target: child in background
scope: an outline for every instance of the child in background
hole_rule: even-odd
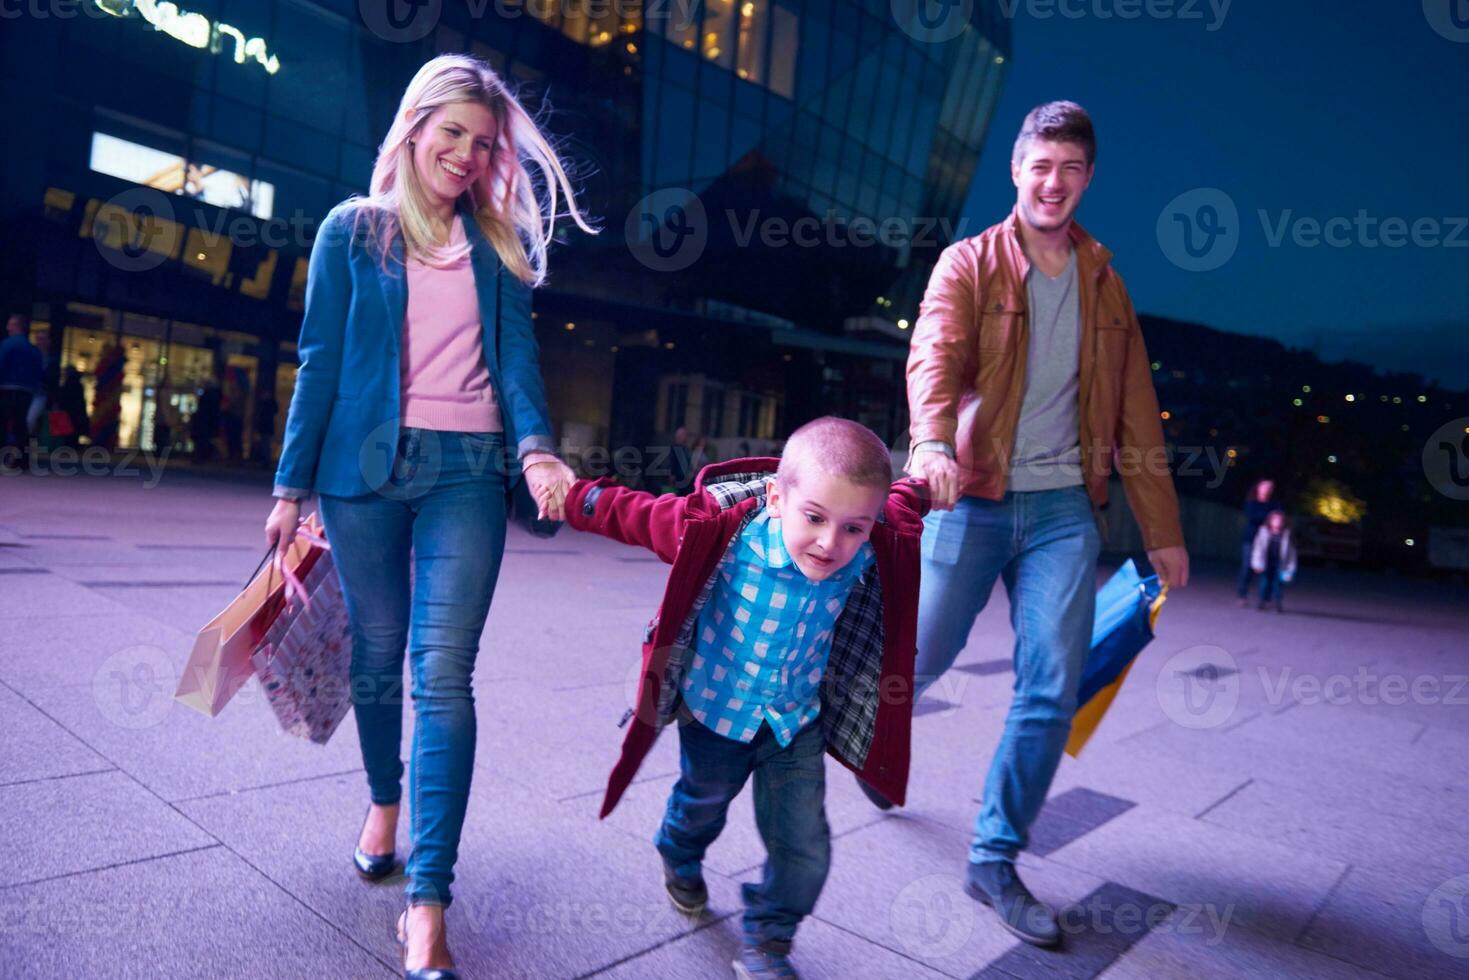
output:
[[[1283,586],[1292,581],[1297,567],[1297,557],[1286,515],[1278,509],[1270,513],[1256,534],[1252,551],[1251,566],[1254,572],[1261,574],[1258,609],[1264,610],[1267,604],[1273,601],[1277,612],[1283,612]]]
[[[662,858],[665,887],[673,904],[685,914],[700,914],[709,899],[700,863],[724,826],[729,805],[753,774],[756,820],[768,853],[761,881],[744,885],[743,947],[732,969],[741,978],[796,977],[787,957],[798,925],[813,909],[830,867],[830,833],[824,810],[824,753],[829,752],[886,799],[902,804],[907,783],[924,485],[913,478],[893,483],[889,450],[875,434],[854,422],[828,416],[793,433],[782,459],[743,459],[705,467],[688,497],[657,496],[596,481],[578,481],[566,509],[572,526],[650,549],[672,566],[661,609],[645,633],[642,687],[633,723],[604,799],[602,817],[611,811],[664,724],[678,718],[682,768],[654,842]]]

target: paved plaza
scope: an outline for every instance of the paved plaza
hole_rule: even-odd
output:
[[[908,808],[876,812],[837,763],[827,762],[834,866],[818,907],[799,933],[793,961],[807,978],[1074,977],[1469,977],[1469,608],[1461,585],[1304,567],[1281,615],[1235,605],[1230,567],[1199,562],[1194,585],[1169,597],[1158,630],[1090,747],[1063,764],[1021,867],[1038,896],[1066,912],[1061,952],[1022,947],[960,891],[969,829],[1010,690],[1008,609],[1001,590],[979,620],[965,652],[916,717]],[[215,720],[170,699],[195,631],[232,598],[261,557],[270,490],[266,477],[202,475],[176,469],[161,477],[0,476],[0,831],[17,866],[0,883],[0,976],[23,977],[387,978],[400,974],[393,926],[402,884],[364,885],[348,865],[368,797],[351,716],[325,748],[282,734],[253,680]],[[606,775],[617,755],[642,631],[660,596],[664,567],[645,553],[569,531],[546,543],[513,532],[477,666],[477,770],[449,917],[451,947],[465,977],[703,978],[725,976],[739,940],[739,882],[756,877],[763,857],[747,790],[707,859],[710,913],[692,922],[668,907],[651,838],[677,768],[677,738],[666,732],[616,812],[596,820]]]

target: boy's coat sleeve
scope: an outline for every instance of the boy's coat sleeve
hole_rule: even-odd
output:
[[[673,563],[682,539],[690,502],[698,498],[672,495],[658,496],[616,485],[609,477],[598,480],[579,480],[574,484],[567,503],[567,520],[573,528],[599,534],[623,543],[647,548],[666,563]]]

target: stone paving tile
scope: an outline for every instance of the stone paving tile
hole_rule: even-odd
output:
[[[1266,839],[1295,851],[1319,855],[1345,863],[1387,869],[1411,868],[1429,876],[1449,877],[1465,866],[1463,813],[1453,812],[1423,812],[1413,819],[1376,811],[1366,799],[1354,805],[1319,806],[1312,795],[1285,785],[1255,780],[1208,812],[1202,821]]]
[[[1043,857],[1056,851],[1135,806],[1135,802],[1081,787],[1076,787],[1049,796],[1031,827],[1027,851],[1035,856]]]
[[[155,677],[146,696],[137,694],[138,685],[126,683],[38,688],[26,694],[71,733],[164,798],[170,800],[361,768],[353,715],[348,714],[326,747],[283,733],[254,679],[250,680],[216,718],[209,718],[172,699],[173,681],[162,682]]]
[[[7,642],[0,663],[0,679],[25,695],[49,687],[91,685],[101,675],[104,685],[115,668],[131,679],[135,665],[145,663],[156,672],[160,686],[165,683],[164,673],[175,673],[187,660],[193,641],[192,636],[89,591],[83,588],[86,598],[78,600],[96,606],[97,615],[39,615],[9,618],[5,625]],[[134,701],[142,702],[142,691],[136,691]],[[27,607],[39,612],[48,605]],[[57,576],[45,577],[65,582]],[[40,576],[16,576],[28,579]]]
[[[472,789],[447,918],[451,951],[467,977],[574,977],[638,953],[690,931],[700,924],[673,911],[663,890],[661,865],[651,844],[631,841],[586,817],[564,815],[556,804],[509,780],[477,772]],[[360,881],[349,866],[350,853],[366,809],[366,790],[359,777],[343,776],[187,802],[181,808],[351,940],[386,962],[397,962],[398,949],[390,930],[403,903],[401,876],[373,886]],[[711,918],[739,909],[735,882],[710,874]],[[412,799],[406,796],[399,829],[400,856],[407,851]]]
[[[217,847],[1,890],[0,915],[7,927],[0,930],[0,958],[6,978],[29,980],[72,977],[100,980],[172,977],[350,977],[359,980],[400,976],[396,960],[372,956],[311,909],[291,900],[276,885],[223,848]]]
[[[5,718],[6,731],[4,740],[0,742],[0,785],[110,769],[112,765],[8,688],[0,685],[0,715]]]
[[[1054,853],[1050,859],[1178,904],[1231,910],[1231,919],[1289,942],[1299,933],[1345,869],[1344,863],[1295,851],[1264,839],[1219,828],[1172,814],[1139,806]]]
[[[941,980],[945,975],[867,940],[863,935],[836,928],[817,918],[802,923],[790,961],[802,976],[811,980]],[[739,954],[741,928],[737,914],[595,974],[601,980],[681,980],[730,976],[732,960]]]
[[[0,786],[0,830],[12,857],[6,883],[14,885],[212,845],[217,842],[120,772],[112,771]]]
[[[967,834],[927,820],[890,818],[859,830],[834,843],[832,871],[814,915],[951,976],[968,977],[1019,944],[997,923],[992,912],[968,897],[963,888],[967,865]],[[1039,898],[1062,910],[1103,884],[1102,878],[1023,854],[1019,871]]]
[[[34,564],[26,558],[27,567],[44,569],[44,573],[8,574],[0,575],[4,588],[0,592],[0,615],[4,615],[8,627],[18,619],[30,617],[39,610],[67,609],[69,618],[92,620],[106,619],[129,614],[128,607],[102,596],[41,564]],[[23,651],[26,641],[23,637],[13,634],[5,653],[10,654],[12,647]],[[43,624],[54,618],[53,614],[38,617]]]
[[[1352,866],[1299,939],[1303,946],[1403,980],[1422,978],[1469,978],[1469,927],[1466,923],[1466,911],[1469,907],[1469,863],[1461,846],[1456,849],[1460,873],[1440,878]]]
[[[1169,725],[1139,734],[1119,747],[1138,751],[1140,760],[1156,759],[1161,772],[1178,774],[1185,785],[1194,773],[1216,769],[1242,781],[1255,777],[1290,786],[1313,797],[1321,806],[1353,806],[1365,801],[1378,810],[1411,819],[1421,812],[1462,812],[1469,803],[1469,783],[1455,778],[1452,772],[1420,768],[1408,773],[1390,772],[1373,765],[1373,757],[1338,753],[1330,740],[1299,745],[1287,751],[1236,732],[1192,731]],[[1110,784],[1098,782],[1097,787],[1106,790]]]
[[[1071,978],[1089,980],[1105,970],[1174,910],[1171,903],[1108,881],[1058,915],[1063,929],[1063,942],[1060,948],[1043,950],[1023,943],[1018,944],[982,969],[975,977],[986,980],[1005,980],[1009,978]]]
[[[1187,977],[1193,980],[1271,980],[1282,977],[1307,977],[1313,980],[1360,980],[1387,976],[1293,944],[1280,941],[1250,929],[1234,927],[1218,918],[1210,919],[1194,907],[1177,910],[1119,958],[1116,963],[1100,975],[1106,980],[1156,980],[1161,977]]]

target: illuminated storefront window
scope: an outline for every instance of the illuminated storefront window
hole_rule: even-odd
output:
[[[89,415],[96,420],[101,399],[97,390],[97,370],[108,360],[110,348],[120,345],[124,360],[117,402],[117,447],[194,452],[194,420],[204,390],[219,387],[220,419],[208,437],[217,445],[216,455],[248,456],[253,449],[253,419],[259,369],[258,338],[247,334],[76,303],[68,303],[60,356],[63,367],[75,367],[82,375]],[[283,366],[272,383],[280,408],[276,422],[276,443],[294,383],[295,365]]]

